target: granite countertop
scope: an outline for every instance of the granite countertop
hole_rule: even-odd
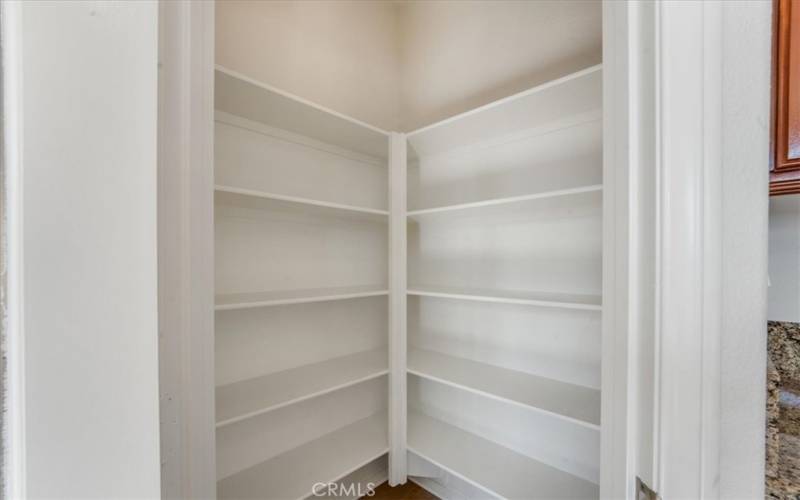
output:
[[[768,395],[767,401],[766,460],[766,482],[767,498],[773,499],[792,500],[800,499],[800,323],[780,322],[769,321],[768,326],[768,350],[769,354],[767,383]]]

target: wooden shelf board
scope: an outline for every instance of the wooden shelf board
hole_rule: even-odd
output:
[[[217,427],[228,425],[296,403],[322,395],[382,376],[388,373],[388,355],[385,348],[348,355],[255,378],[221,386],[216,388],[216,409]]]
[[[574,309],[600,311],[602,308],[600,295],[572,294],[553,292],[481,289],[461,287],[448,287],[429,285],[409,285],[407,292],[410,295],[490,302]]]
[[[413,453],[492,495],[502,498],[535,500],[556,499],[597,499],[599,495],[598,485],[560,470],[448,424],[417,412],[410,412],[408,423],[408,450]]]
[[[269,498],[288,500],[298,500],[311,495],[315,484],[321,482],[332,482],[340,479],[379,457],[388,451],[388,418],[386,413],[382,412],[356,422],[247,469],[217,481],[217,494],[220,499]]]
[[[407,211],[407,217],[415,217],[438,213],[458,211],[518,203],[553,198],[570,196],[588,193],[595,193],[602,192],[602,185],[593,185],[588,186],[537,193],[525,195],[492,199],[466,203],[422,209]]]
[[[462,358],[454,357],[436,352],[411,348],[408,352],[408,372],[414,375],[502,401],[521,406],[567,420],[581,426],[599,430],[600,418],[600,390],[580,386]]]
[[[345,204],[270,193],[222,185],[216,185],[215,190],[215,200],[216,204],[263,210],[305,210],[306,212],[345,216],[361,219],[383,221],[388,221],[388,211],[384,210],[349,205]]]
[[[413,131],[407,134],[408,141],[417,155],[428,156],[470,145],[493,138],[516,134],[521,130],[537,128],[556,122],[572,122],[571,117],[582,116],[594,116],[602,107],[602,65],[596,65],[563,77],[549,81],[517,94],[504,98]]]
[[[215,105],[216,109],[250,120],[298,134],[349,150],[386,160],[388,153],[388,132],[361,121],[321,106],[221,66],[217,65],[215,73]]]
[[[219,294],[215,297],[215,310],[229,310],[271,306],[319,302],[388,295],[388,290],[382,286],[349,286],[347,287],[337,287],[306,289],[269,291],[263,292]]]

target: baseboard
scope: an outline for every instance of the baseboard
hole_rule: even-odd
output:
[[[430,478],[418,477],[412,477],[410,475],[408,479],[430,493],[443,500],[457,500],[458,497],[455,494],[455,492],[451,491],[443,485]]]
[[[365,496],[370,491],[370,487],[375,488],[388,480],[388,455],[384,455],[348,475],[336,482],[337,484],[355,485],[355,490],[360,492]],[[355,495],[332,496],[316,497],[319,498],[345,500],[356,500],[362,496],[357,494]]]
[[[413,476],[409,476],[409,480],[413,482],[430,493],[443,500],[485,500],[492,497],[488,493],[442,470],[443,478],[432,478]]]

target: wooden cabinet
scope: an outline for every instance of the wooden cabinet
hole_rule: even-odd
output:
[[[800,193],[800,0],[775,0],[773,67],[773,139],[772,143],[773,155],[770,168],[770,195],[776,195]]]

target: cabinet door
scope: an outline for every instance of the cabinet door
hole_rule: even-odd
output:
[[[773,129],[773,145],[774,155],[771,167],[770,182],[770,195],[800,193],[800,0],[776,0],[775,5],[776,12],[775,23],[775,37],[774,65],[775,89],[773,113],[774,118]]]

